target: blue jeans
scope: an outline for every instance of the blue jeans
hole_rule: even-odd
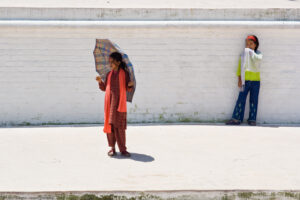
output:
[[[239,95],[238,99],[236,103],[232,117],[232,119],[238,120],[243,123],[245,107],[247,96],[249,91],[250,93],[250,109],[248,121],[256,121],[257,112],[258,104],[258,100],[260,85],[260,81],[245,81],[245,83],[244,90],[239,93]]]

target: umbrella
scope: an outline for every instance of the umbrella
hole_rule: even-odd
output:
[[[132,102],[132,101],[136,86],[136,82],[134,73],[134,69],[132,64],[129,59],[127,54],[125,54],[124,50],[123,52],[119,46],[107,39],[96,39],[96,43],[95,48],[93,53],[94,53],[95,62],[96,70],[99,74],[102,80],[105,81],[107,73],[111,70],[109,64],[109,55],[114,52],[118,52],[122,54],[123,60],[126,64],[127,66],[127,70],[129,74],[130,80],[134,82],[133,91],[131,92],[127,92],[127,100],[128,102]]]

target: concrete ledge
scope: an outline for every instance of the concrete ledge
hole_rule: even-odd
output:
[[[33,7],[37,8],[41,7],[46,8],[296,8],[296,7],[300,8],[300,2],[296,0],[263,0],[265,1],[257,0],[214,0],[215,1],[205,0],[198,1],[192,0],[142,0],[144,1],[136,0],[96,0],[98,1],[92,0],[31,0],[1,0],[0,7]]]
[[[0,23],[0,27],[83,27],[90,28],[107,27],[111,28],[116,27],[145,27],[149,28],[156,27],[197,27],[201,26],[206,27],[220,27],[224,28],[228,27],[230,28],[234,27],[239,28],[249,27],[250,26],[254,28],[296,28],[300,28],[300,21],[40,21],[18,20],[11,20],[7,21],[3,19]]]
[[[0,20],[250,20],[285,21],[287,20],[296,21],[300,20],[300,8],[216,8],[212,9],[204,8],[183,8],[185,9],[177,8],[46,8],[9,7],[0,7]]]

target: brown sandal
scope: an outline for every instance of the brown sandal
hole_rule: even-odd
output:
[[[108,154],[108,156],[112,157],[116,155],[116,153],[115,149],[111,149],[107,154]]]
[[[252,126],[256,126],[256,122],[254,121],[248,121],[248,125]]]
[[[125,157],[130,157],[132,155],[128,152],[126,151],[122,151],[124,152],[121,152],[121,155]]]
[[[240,121],[234,120],[232,119],[228,121],[227,120],[226,125],[239,125],[242,123]]]

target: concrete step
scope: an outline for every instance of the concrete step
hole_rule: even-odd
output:
[[[55,8],[49,7],[0,7],[0,20],[102,20],[139,20],[143,21],[152,20],[203,20],[240,21],[259,21],[263,20],[268,21],[295,21],[300,20],[300,7],[290,8],[217,8],[213,9],[209,8],[73,8],[59,7]]]

